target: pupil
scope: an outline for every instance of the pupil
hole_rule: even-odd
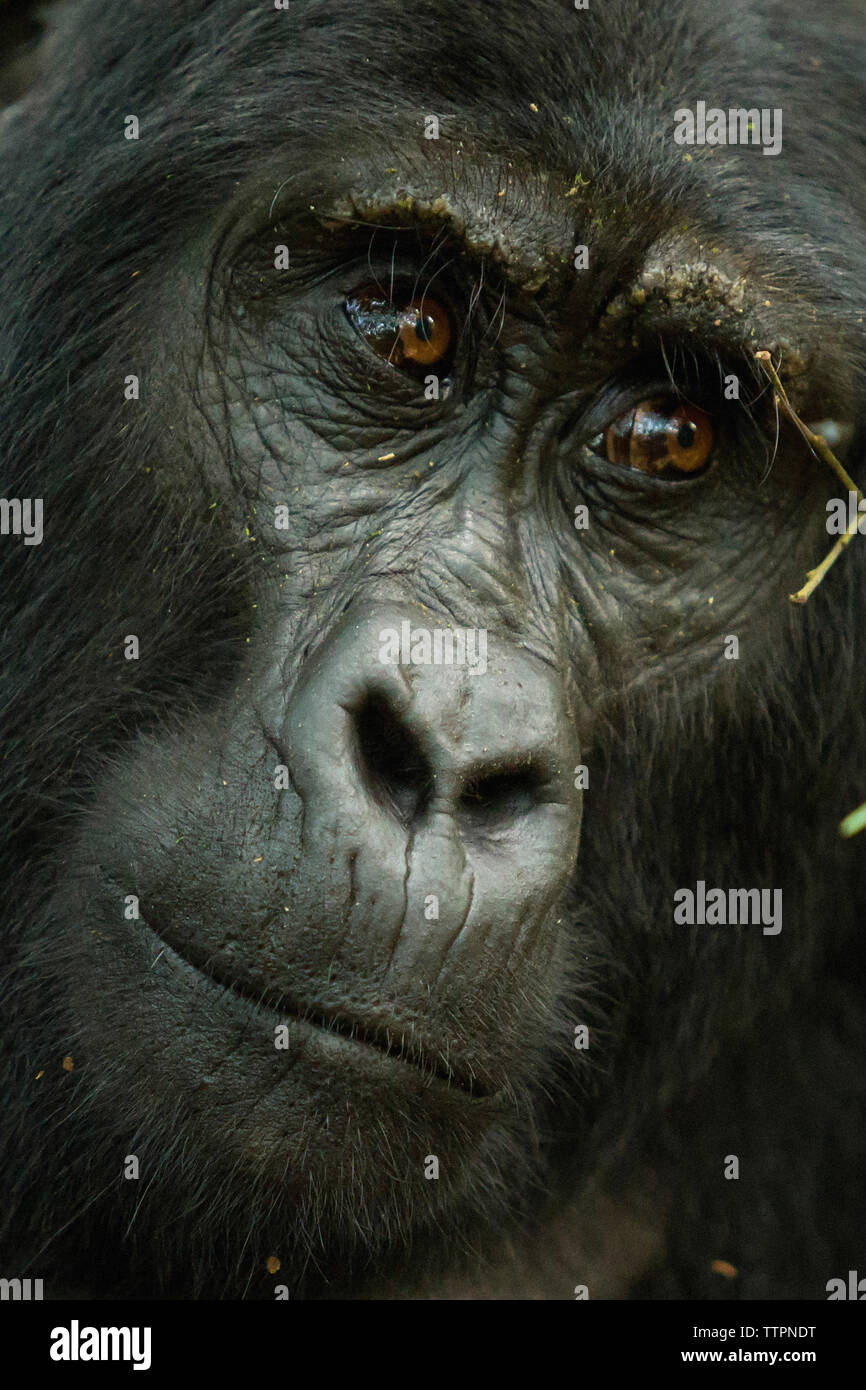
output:
[[[685,450],[692,446],[696,432],[696,426],[692,423],[685,423],[679,427],[677,435],[677,440],[679,447]]]
[[[415,322],[414,328],[416,336],[422,341],[426,343],[431,342],[435,329],[435,324],[432,316],[420,317]]]

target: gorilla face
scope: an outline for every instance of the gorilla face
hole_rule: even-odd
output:
[[[250,11],[223,0],[144,19],[103,1],[77,7],[2,137],[16,174],[1,217],[9,246],[5,495],[44,498],[44,544],[29,551],[4,536],[8,1047],[4,1075],[13,1115],[4,1162],[24,1163],[7,1237],[20,1263],[104,1293],[106,1279],[172,1296],[270,1294],[264,1261],[275,1253],[293,1296],[443,1289],[497,1251],[557,1241],[561,1265],[542,1290],[565,1298],[580,1280],[619,1294],[665,1263],[698,1296],[712,1257],[755,1247],[752,1291],[822,1291],[828,1252],[796,1252],[755,1212],[809,1123],[823,1145],[841,1117],[833,1100],[815,1112],[833,1045],[822,1043],[818,1079],[768,1119],[768,1100],[804,1053],[797,1022],[831,994],[856,921],[851,860],[836,844],[835,821],[860,798],[859,766],[839,734],[864,696],[855,651],[856,547],[804,611],[787,601],[826,546],[824,504],[835,482],[781,419],[753,353],[768,348],[801,415],[855,434],[862,393],[863,186],[842,173],[844,7],[813,34],[825,65],[802,110],[795,62],[766,75],[777,29],[745,4],[732,31],[710,5],[498,8],[469,3]],[[674,111],[707,94],[720,106],[785,107],[785,159],[738,147],[685,153],[672,139]],[[673,894],[696,884],[783,890],[784,928],[677,925]],[[688,1255],[666,1219],[675,1191],[705,1225]],[[728,1152],[752,1162],[749,1198],[717,1192]],[[624,1263],[608,1250],[617,1221],[651,1231]],[[838,62],[837,106],[821,100]]]

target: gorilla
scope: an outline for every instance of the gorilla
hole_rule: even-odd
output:
[[[838,824],[866,795],[866,549],[857,537],[803,605],[789,600],[828,549],[827,509],[842,486],[788,418],[756,354],[767,351],[793,407],[864,485],[866,186],[864,10],[859,0],[803,8],[775,1],[355,0],[174,0],[155,6],[83,0],[22,17],[9,29],[0,138],[2,797],[3,988],[1,1274],[44,1279],[46,1297],[198,1299],[821,1299],[865,1257],[866,1101],[862,849]]]

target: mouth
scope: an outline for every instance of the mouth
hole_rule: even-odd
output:
[[[357,1017],[346,1012],[302,1003],[279,991],[256,989],[237,978],[229,979],[213,967],[212,960],[205,961],[194,959],[195,952],[182,956],[152,924],[139,919],[139,925],[148,927],[161,955],[176,968],[186,973],[191,972],[210,989],[217,989],[281,1024],[291,1022],[304,1032],[332,1042],[370,1051],[397,1064],[414,1068],[430,1085],[460,1092],[473,1101],[489,1101],[496,1092],[477,1076],[467,1060],[452,1057],[428,1041],[420,1038],[414,1024],[407,1026],[393,1019]]]
[[[430,1079],[465,1092],[469,1097],[488,1099],[491,1094],[467,1065],[432,1052],[429,1047],[421,1045],[414,1034],[414,1029],[407,1032],[397,1023],[373,1023],[346,1015],[300,1006],[282,998],[278,1011],[284,1019],[290,1016],[298,1022],[345,1039],[360,1046],[374,1049],[399,1062],[414,1067]]]

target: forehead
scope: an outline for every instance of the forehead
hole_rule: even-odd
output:
[[[178,27],[174,47],[192,50],[188,64],[157,54],[156,89],[167,87],[163,109],[176,109],[178,120],[165,134],[183,141],[190,114],[200,112],[202,141],[212,130],[224,149],[248,156],[243,173],[284,157],[295,178],[314,166],[318,171],[339,150],[344,186],[389,202],[397,189],[431,203],[460,184],[465,222],[489,223],[490,209],[540,224],[551,215],[551,243],[571,241],[571,228],[617,219],[617,239],[646,243],[700,219],[702,229],[744,237],[743,208],[756,246],[777,235],[802,259],[810,198],[791,179],[791,159],[763,159],[761,149],[718,149],[687,155],[673,140],[675,110],[701,100],[722,106],[785,107],[785,129],[793,134],[803,73],[786,72],[784,45],[775,42],[772,74],[763,56],[771,49],[764,7],[742,2],[724,8],[704,0],[608,0],[578,12],[568,0],[505,0],[359,0],[335,8],[318,0],[295,0],[286,12],[220,0],[205,12],[210,42],[202,46],[203,17]],[[814,142],[833,104],[810,97],[808,116]],[[521,208],[503,194],[510,173],[525,188]],[[125,18],[129,31],[145,28],[133,13]],[[437,138],[428,139],[431,115],[439,122]],[[215,142],[211,158],[217,165],[224,153]]]
[[[593,276],[606,275],[612,292],[635,282],[663,247],[687,248],[672,253],[771,288],[756,301],[775,315],[804,318],[804,330],[815,335],[823,311],[831,324],[847,279],[856,287],[860,239],[845,234],[853,194],[828,153],[846,120],[844,96],[818,67],[812,80],[785,64],[796,48],[767,33],[767,7],[740,0],[726,7],[703,0],[606,0],[579,12],[566,0],[505,0],[351,0],[337,7],[322,0],[294,0],[287,11],[223,0],[205,6],[186,0],[148,13],[117,0],[94,0],[82,9],[68,67],[57,75],[77,106],[71,121],[83,171],[101,146],[103,206],[95,211],[82,199],[82,218],[102,216],[110,199],[127,200],[130,154],[86,97],[96,81],[115,92],[124,109],[139,111],[145,136],[135,150],[136,203],[177,228],[198,215],[235,218],[251,193],[269,205],[280,188],[290,200],[365,208],[375,217],[409,199],[415,209],[442,208],[474,251],[498,247],[509,264],[528,266],[529,281],[548,261],[568,265],[575,243],[589,244]],[[785,109],[784,157],[764,159],[761,149],[715,148],[687,154],[672,139],[676,109],[697,103]],[[53,162],[53,132],[40,127],[35,164]],[[832,265],[823,243],[828,220],[841,230]],[[829,0],[825,31],[832,36],[835,5]],[[427,138],[428,117],[439,121],[438,138]]]

